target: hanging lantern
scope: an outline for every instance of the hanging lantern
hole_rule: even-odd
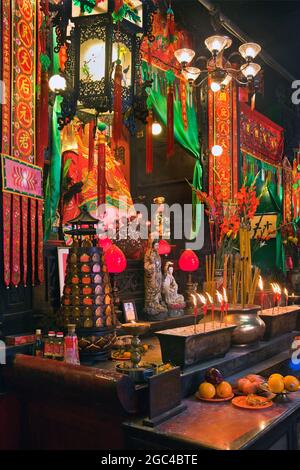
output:
[[[111,247],[107,249],[104,255],[105,264],[106,264],[108,272],[111,274],[117,274],[121,273],[126,269],[127,263],[126,258],[124,254],[121,249],[114,245],[111,246]]]
[[[120,127],[121,115],[132,105],[137,61],[139,52],[139,39],[136,33],[144,33],[144,2],[136,0],[130,3],[121,1],[111,2],[106,0],[102,1],[90,1],[77,0],[72,3],[71,22],[74,26],[68,29],[68,39],[70,44],[68,48],[68,59],[65,65],[65,74],[67,82],[67,91],[63,94],[61,128],[74,117],[79,103],[81,111],[94,109],[98,113],[115,112],[117,122],[115,128],[117,141],[120,136]],[[145,23],[145,28],[149,26]]]
[[[171,251],[172,247],[171,246],[166,240],[162,239],[158,241],[158,251],[159,255],[169,255]]]
[[[191,273],[192,272],[196,271],[199,267],[199,260],[196,254],[195,254],[193,250],[185,250],[181,255],[179,259],[179,266],[182,271]]]

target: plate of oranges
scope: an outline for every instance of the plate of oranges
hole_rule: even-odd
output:
[[[300,387],[300,383],[298,379],[292,375],[282,376],[281,374],[275,373],[270,376],[266,383],[261,384],[260,388],[264,391],[269,392],[276,396],[285,395],[294,392],[298,391]]]
[[[231,400],[234,396],[230,382],[223,381],[216,385],[212,384],[208,382],[201,383],[195,396],[198,400],[209,402],[214,402],[214,403],[227,401]]]

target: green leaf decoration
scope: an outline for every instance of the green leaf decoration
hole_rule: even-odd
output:
[[[166,74],[166,80],[167,78],[168,85],[172,85],[174,83],[175,79],[175,75],[173,71],[171,70],[167,70],[165,76]]]
[[[79,6],[80,8],[81,13],[91,13],[95,7],[96,3],[96,0],[73,0],[75,6]]]
[[[298,189],[298,184],[293,184],[293,189],[296,189],[294,190]]]
[[[42,69],[42,71],[47,72],[51,63],[51,61],[48,55],[46,54],[41,53],[40,56],[40,61]]]
[[[300,163],[297,167],[297,170],[300,171]]]
[[[141,22],[141,19],[138,14],[136,9],[131,9],[128,5],[124,4],[123,5],[116,13],[115,10],[112,14],[113,22],[115,23],[122,22],[125,17],[127,17],[134,22],[137,23]]]

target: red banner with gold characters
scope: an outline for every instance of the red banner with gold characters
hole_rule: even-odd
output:
[[[35,32],[36,20],[36,4],[35,0],[13,0],[13,5],[12,32],[14,53],[12,57],[13,62],[12,93],[12,99],[13,103],[12,112],[12,155],[20,159],[33,163],[35,163],[35,72],[36,64],[35,58],[36,54],[35,50],[36,44]]]
[[[3,217],[2,223],[3,245],[3,264],[0,268],[4,270],[4,283],[6,287],[15,286],[22,282],[26,285],[28,274],[29,259],[32,259],[31,283],[34,283],[36,275],[35,264],[39,267],[39,278],[42,282],[43,258],[42,197],[42,169],[33,165],[36,161],[35,130],[35,119],[36,57],[37,33],[36,22],[37,0],[2,0],[0,10],[0,17],[2,22],[1,35],[0,67],[1,79],[0,101],[1,125],[2,138],[0,145],[0,157],[2,161],[2,195]],[[38,191],[31,192],[38,184]]]
[[[282,159],[284,147],[284,132],[283,128],[272,121],[262,114],[250,108],[246,103],[240,103],[240,141],[241,149],[257,158],[261,159],[271,164],[280,164]]]
[[[226,202],[233,201],[238,190],[238,174],[237,170],[238,166],[237,129],[237,94],[236,85],[232,83],[218,92],[213,92],[209,86],[208,99],[209,133],[209,147],[210,151],[209,160],[209,193],[215,197],[217,193],[221,199]],[[222,156],[214,156],[211,151],[214,144],[222,147]]]

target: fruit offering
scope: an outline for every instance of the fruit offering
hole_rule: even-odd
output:
[[[206,371],[205,378],[206,382],[210,383],[215,386],[216,386],[221,383],[224,379],[222,374],[218,369],[214,368],[211,368]]]
[[[257,392],[264,381],[264,380],[261,376],[254,374],[250,374],[242,378],[240,378],[237,383],[237,385],[238,391],[246,395],[250,394],[254,394],[257,393]]]
[[[291,375],[286,376],[284,377],[280,374],[273,374],[269,377],[268,382],[268,387],[269,391],[275,394],[279,394],[287,392],[294,392],[298,390],[300,386],[299,380],[295,377]]]
[[[206,381],[202,383],[201,383],[198,390],[198,394],[200,398],[207,399],[225,399],[231,397],[233,394],[231,385],[227,382],[223,381],[217,385],[216,386],[207,381]]]

